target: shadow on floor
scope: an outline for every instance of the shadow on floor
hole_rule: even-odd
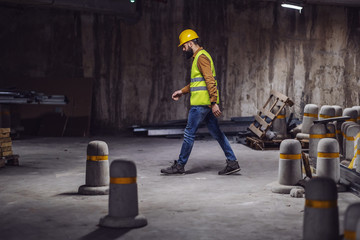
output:
[[[98,228],[98,229],[78,239],[83,240],[96,240],[100,239],[105,240],[113,240],[118,238],[124,235],[132,229],[122,229],[104,228]]]

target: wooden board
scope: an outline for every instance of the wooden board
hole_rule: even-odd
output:
[[[246,144],[250,147],[257,150],[274,150],[279,149],[280,143],[281,145],[282,140],[266,140],[260,139],[256,137],[247,137],[246,140]]]

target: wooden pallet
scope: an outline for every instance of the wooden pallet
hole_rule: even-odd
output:
[[[273,122],[287,104],[291,107],[294,103],[288,97],[280,93],[273,90],[271,90],[269,99],[267,101],[264,106],[260,109],[258,109],[258,111],[257,115],[254,115],[255,119],[253,123],[249,126],[249,130],[251,131],[257,136],[261,139],[265,138],[266,132],[272,125]],[[274,111],[275,106],[279,106],[279,109],[276,111]]]

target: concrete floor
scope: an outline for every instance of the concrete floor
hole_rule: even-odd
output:
[[[187,166],[187,174],[178,176],[165,176],[160,174],[160,169],[169,165],[178,156],[182,139],[155,138],[128,136],[113,137],[81,138],[33,138],[13,141],[13,152],[20,155],[20,166],[8,166],[0,169],[0,239],[82,239],[86,240],[135,239],[248,239],[302,239],[304,198],[293,198],[288,195],[284,195],[272,193],[267,185],[277,180],[278,170],[278,150],[256,151],[232,141],[232,146],[243,170],[238,174],[227,176],[220,176],[216,173],[225,166],[225,159],[218,143],[209,138],[197,141]],[[85,196],[77,194],[78,187],[85,183],[86,146],[92,140],[102,140],[108,143],[110,161],[117,159],[130,159],[136,163],[138,175],[139,211],[148,219],[148,225],[142,228],[127,230],[98,227],[99,219],[108,214],[108,196]],[[343,218],[346,207],[351,203],[360,201],[352,192],[339,193],[340,232],[343,232]]]

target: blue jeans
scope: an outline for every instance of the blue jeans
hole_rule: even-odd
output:
[[[220,130],[217,118],[213,114],[211,108],[207,106],[192,106],[189,112],[187,125],[184,132],[184,139],[178,161],[179,164],[184,165],[187,163],[189,157],[192,150],[195,138],[195,135],[198,129],[201,122],[205,120],[207,126],[212,137],[217,140],[221,147],[227,159],[231,161],[236,161],[236,158],[234,154],[227,138],[224,133]]]

